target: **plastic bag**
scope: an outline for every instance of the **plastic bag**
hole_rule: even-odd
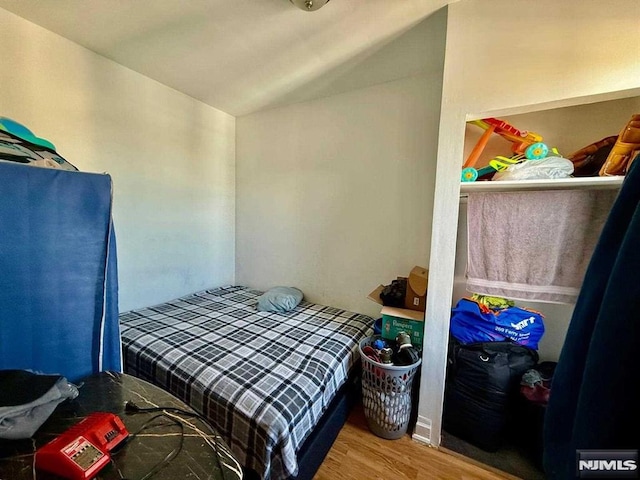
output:
[[[574,166],[572,162],[565,158],[557,156],[550,156],[540,160],[528,160],[517,164],[511,165],[504,170],[496,173],[492,180],[522,180],[545,179],[557,179],[570,177],[574,170]]]
[[[544,333],[543,317],[541,313],[531,310],[518,307],[509,307],[499,310],[492,310],[468,299],[461,299],[452,310],[450,329],[452,335],[463,344],[482,342],[501,341],[510,340],[516,343],[534,350],[538,350],[538,344]]]

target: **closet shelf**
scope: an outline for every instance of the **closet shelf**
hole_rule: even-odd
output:
[[[548,180],[497,181],[461,182],[460,189],[460,194],[466,194],[474,192],[502,192],[532,190],[561,190],[584,189],[619,189],[622,184],[624,176],[609,176],[607,177],[574,177],[562,179]]]

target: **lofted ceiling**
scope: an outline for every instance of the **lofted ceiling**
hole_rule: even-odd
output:
[[[452,0],[333,0],[315,12],[302,11],[286,0],[0,0],[0,7],[73,41],[116,62],[234,116],[239,116],[278,105],[330,95],[352,88],[376,84],[430,68],[426,43],[435,35],[444,35],[444,20],[438,32],[423,31],[421,38],[411,37],[410,31]],[[399,44],[385,58],[384,68],[369,68],[365,71],[355,68],[404,35],[411,49]]]

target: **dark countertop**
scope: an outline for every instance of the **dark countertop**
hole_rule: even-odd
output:
[[[60,477],[34,470],[34,452],[94,411],[109,412],[119,416],[130,433],[136,432],[150,419],[161,412],[125,413],[125,402],[132,401],[139,407],[171,407],[194,411],[170,394],[149,383],[126,374],[104,372],[85,379],[79,386],[79,396],[74,400],[63,402],[40,428],[30,440],[0,440],[0,480],[52,480]],[[241,469],[223,439],[203,422],[195,417],[169,412],[169,416],[180,421],[184,427],[184,442],[181,452],[153,476],[152,480],[175,479],[216,480],[241,480],[242,474]],[[113,462],[102,469],[96,478],[103,480],[137,480],[143,477],[179,445],[181,433],[178,425],[163,417],[155,420],[152,427],[144,430],[112,455]]]

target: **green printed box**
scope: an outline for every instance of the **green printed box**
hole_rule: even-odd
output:
[[[395,339],[398,333],[404,331],[410,335],[412,344],[417,347],[421,347],[423,342],[424,324],[424,313],[411,310],[388,307],[383,307],[381,311],[382,317],[382,337],[388,339]]]
[[[424,325],[425,312],[403,308],[384,306],[380,298],[380,293],[385,287],[381,285],[368,295],[368,298],[382,306],[381,312],[382,318],[382,337],[386,339],[394,340],[399,332],[404,331],[410,335],[414,346],[421,348],[423,343]]]

